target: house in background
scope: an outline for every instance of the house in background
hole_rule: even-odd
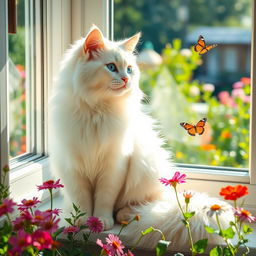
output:
[[[237,27],[199,27],[188,34],[185,41],[186,46],[189,47],[193,45],[197,42],[199,35],[203,36],[207,45],[212,44],[218,44],[218,46],[202,56],[203,60],[203,64],[196,70],[194,78],[199,80],[202,82],[213,83],[217,87],[217,91],[231,89],[231,85],[236,81],[240,80],[241,77],[250,77],[250,56],[251,34],[251,30]]]

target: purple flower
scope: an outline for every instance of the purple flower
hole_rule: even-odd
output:
[[[77,233],[80,229],[78,227],[74,226],[68,226],[70,227],[66,227],[63,231],[64,234],[73,233]]]
[[[1,205],[0,203],[0,216],[3,216],[5,214],[12,213],[14,210],[14,205],[15,207],[16,203],[14,203],[12,199],[4,199],[2,203]]]
[[[186,174],[182,174],[179,172],[175,172],[174,176],[170,179],[169,180],[165,178],[161,178],[159,179],[161,183],[167,186],[169,185],[175,187],[176,187],[177,184],[185,183],[186,181],[185,182],[186,176]]]
[[[29,209],[38,206],[36,205],[42,201],[39,201],[37,197],[33,197],[33,199],[28,200],[24,199],[20,202],[23,204],[18,204],[19,208],[18,206],[18,210],[23,211],[25,211]]]
[[[42,185],[38,185],[37,188],[38,186],[38,190],[42,190],[46,189],[53,190],[51,189],[61,188],[65,186],[61,184],[60,183],[60,179],[59,179],[55,182],[52,180],[45,181]]]

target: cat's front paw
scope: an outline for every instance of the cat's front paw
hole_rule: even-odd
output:
[[[114,220],[113,218],[100,216],[99,219],[102,221],[104,230],[110,230],[114,225]]]
[[[123,221],[129,221],[131,220],[131,216],[132,212],[131,208],[127,206],[124,207],[118,211],[116,216],[116,220],[120,223]]]

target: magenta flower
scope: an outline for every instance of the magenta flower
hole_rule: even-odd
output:
[[[103,224],[99,218],[92,216],[88,218],[86,222],[86,224],[91,232],[95,233],[99,233],[103,231]]]
[[[107,244],[108,245],[101,243],[103,242],[99,239],[97,239],[96,242],[96,244],[100,246],[102,249],[102,250],[104,253],[103,255],[113,256],[115,255],[115,251],[112,246],[111,246]]]
[[[52,210],[50,209],[46,210],[46,212],[48,212],[52,214],[52,215],[56,215],[59,216],[62,211],[61,209],[56,208]]]
[[[53,232],[57,231],[58,227],[58,222],[59,224],[60,219],[56,219],[56,216],[52,218],[50,215],[48,218],[47,218],[43,221],[39,223],[39,227],[42,228],[40,229],[46,231],[50,233],[55,233]]]
[[[47,249],[51,249],[54,242],[51,236],[47,231],[37,230],[32,235],[33,242],[33,246],[34,246],[39,250]]]
[[[32,243],[32,238],[31,234],[26,233],[24,230],[20,230],[17,232],[17,236],[15,235],[14,235],[9,238],[9,242],[12,246],[13,251],[21,253],[26,247],[31,245]]]
[[[60,183],[60,179],[58,179],[55,183],[53,180],[49,180],[44,182],[43,185],[39,185],[37,186],[39,191],[42,190],[46,189],[53,190],[51,189],[61,188],[65,186],[61,184]]]
[[[17,205],[19,206],[18,209],[18,210],[23,211],[25,211],[31,208],[33,208],[37,206],[37,204],[41,202],[42,201],[39,201],[37,197],[33,197],[32,201],[31,199],[29,200],[24,199],[20,202],[22,203]]]
[[[15,207],[16,203],[14,203],[12,199],[4,199],[1,205],[0,206],[0,217],[4,215],[5,214],[12,213],[14,210],[14,205]]]
[[[73,233],[77,233],[80,229],[78,227],[74,226],[68,226],[70,227],[66,227],[63,231],[64,234]]]
[[[113,234],[109,234],[107,238],[106,239],[107,244],[113,248],[116,255],[121,256],[123,254],[123,250],[124,246],[118,236],[116,236]]]
[[[34,212],[33,221],[32,220],[33,224],[37,225],[41,225],[41,223],[43,223],[47,221],[50,221],[51,219],[51,215],[52,217],[51,213],[50,213],[46,211],[43,211],[37,210]]]
[[[251,222],[249,223],[254,222],[256,221],[256,217],[252,216],[252,214],[248,211],[242,208],[237,208],[235,209],[234,210],[234,215],[238,217],[239,218],[241,222],[246,221]]]
[[[185,182],[186,176],[186,174],[182,174],[179,172],[175,172],[174,176],[169,180],[165,178],[161,178],[159,179],[161,183],[167,186],[169,185],[174,187],[175,188],[177,184],[185,183],[186,181]]]

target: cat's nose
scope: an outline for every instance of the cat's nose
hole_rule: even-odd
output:
[[[125,85],[128,81],[128,77],[123,77],[121,78],[125,83]]]

